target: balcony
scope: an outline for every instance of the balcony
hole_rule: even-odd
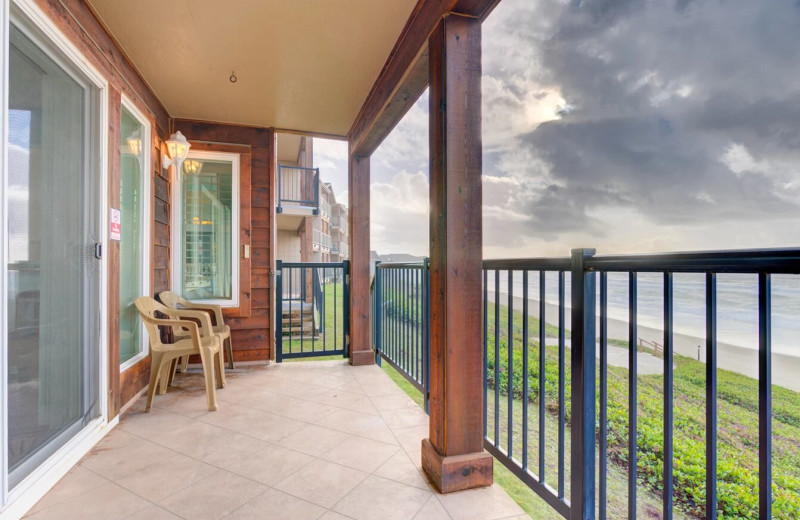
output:
[[[319,213],[319,169],[280,165],[277,177],[279,198],[276,210],[278,213],[315,215]]]
[[[331,220],[331,225],[332,229],[337,230],[345,234],[346,234],[348,229],[347,226],[347,219],[346,215],[344,216],[338,214],[333,216]]]
[[[326,220],[330,220],[331,216],[331,207],[330,203],[329,203],[323,199],[320,204],[320,214],[322,218]]]
[[[327,252],[331,250],[333,243],[330,235],[323,233],[319,230],[315,229],[313,235],[313,248],[315,252],[321,248]]]
[[[227,388],[219,391],[220,410],[207,412],[201,374],[178,375],[175,388],[155,400],[151,413],[143,413],[144,397],[135,402],[113,430],[67,476],[32,509],[28,517],[35,520],[93,518],[225,518],[229,520],[251,518],[323,519],[437,518],[497,520],[528,518],[499,486],[440,496],[432,489],[420,467],[420,439],[428,435],[428,419],[424,412],[377,367],[350,367],[343,360],[278,364],[229,372]]]

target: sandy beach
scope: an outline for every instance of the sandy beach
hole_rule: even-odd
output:
[[[729,370],[757,379],[758,375],[758,351],[756,350],[718,341],[718,368]],[[772,383],[800,393],[800,358],[778,353],[772,353]],[[699,361],[705,362],[705,338],[678,333],[674,333],[674,343],[675,353],[681,355],[698,359],[698,346],[700,346]],[[628,325],[626,321],[608,318],[608,339],[628,340]],[[638,337],[647,341],[653,341],[663,344],[663,329],[638,325]],[[558,309],[556,305],[545,304],[545,322],[556,326],[558,322]],[[529,316],[538,317],[539,307],[539,300],[529,299]],[[522,311],[522,298],[514,296],[514,311]],[[507,305],[507,296],[501,292],[500,297],[500,305]],[[488,294],[490,303],[494,301],[494,292],[489,290]],[[569,314],[567,314],[567,328],[569,329]]]

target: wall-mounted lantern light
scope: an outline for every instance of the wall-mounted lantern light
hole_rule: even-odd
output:
[[[182,133],[178,131],[171,136],[165,143],[167,146],[167,156],[162,156],[162,167],[167,168],[175,164],[177,172],[179,172],[191,146]]]

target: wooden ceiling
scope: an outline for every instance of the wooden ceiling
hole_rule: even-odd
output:
[[[138,0],[134,1],[88,0],[92,7],[172,117],[251,125],[343,136],[347,134],[415,5],[417,0],[217,0]],[[232,71],[237,77],[235,84],[229,80]]]

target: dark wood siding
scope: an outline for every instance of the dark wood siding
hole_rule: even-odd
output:
[[[242,236],[242,244],[250,244],[250,258],[245,269],[240,272],[240,284],[243,290],[247,289],[250,308],[248,313],[226,313],[226,322],[231,327],[235,361],[266,361],[272,357],[273,334],[270,322],[271,306],[271,269],[274,258],[271,238],[274,209],[271,181],[273,131],[267,128],[249,127],[177,119],[174,123],[175,129],[181,131],[190,141],[199,142],[210,150],[221,150],[220,145],[247,146],[249,154],[249,186],[242,186],[240,219],[245,220],[245,213],[249,214],[249,228],[246,236]]]

